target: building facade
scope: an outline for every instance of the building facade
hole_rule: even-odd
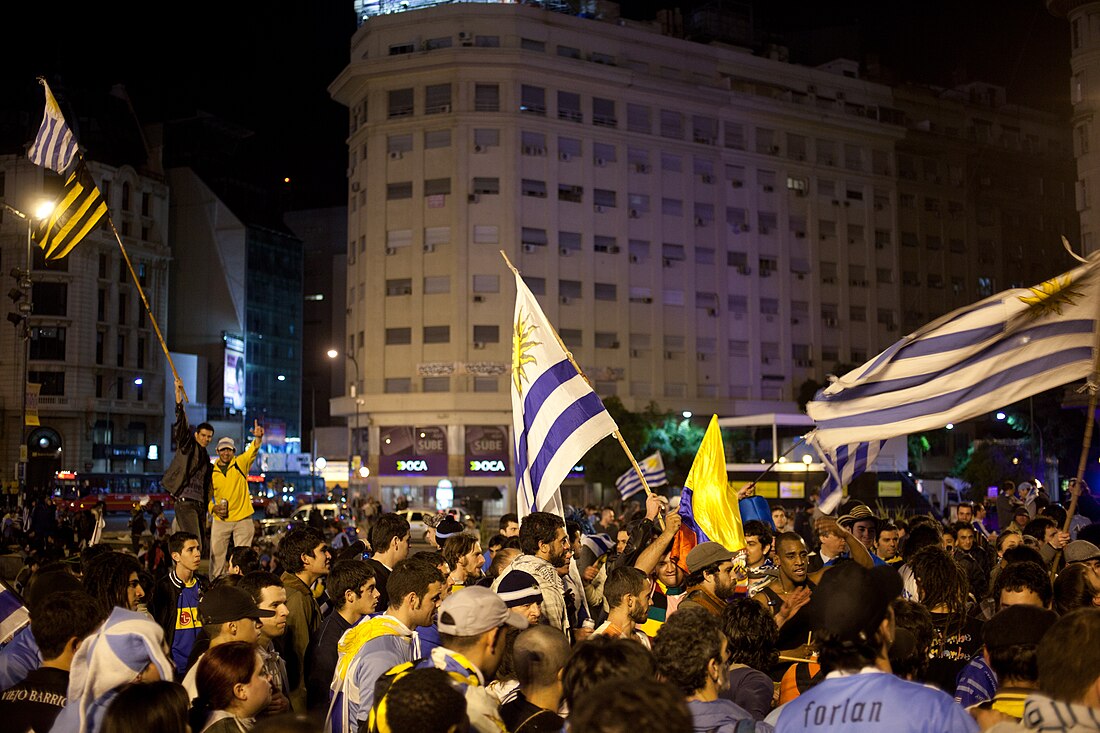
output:
[[[350,110],[347,349],[361,367],[358,382],[333,402],[333,414],[357,415],[369,434],[364,451],[372,476],[367,485],[389,506],[400,493],[420,504],[462,495],[489,501],[512,495],[509,452],[512,282],[501,251],[514,263],[601,396],[618,396],[630,410],[655,402],[666,410],[732,415],[793,410],[800,384],[824,378],[839,363],[860,364],[913,328],[979,296],[1059,269],[1049,248],[990,258],[987,249],[1069,225],[1066,199],[1052,197],[1035,212],[1030,181],[1005,197],[981,181],[1047,155],[1058,159],[1035,173],[1053,190],[1066,183],[1064,135],[1056,120],[945,90],[903,90],[861,78],[859,64],[843,59],[812,69],[722,43],[701,44],[662,34],[660,26],[605,16],[598,21],[523,5],[456,4],[366,17],[352,41],[351,62],[329,89]],[[983,153],[968,135],[980,114],[991,131]],[[1015,125],[1015,148],[991,134]]]

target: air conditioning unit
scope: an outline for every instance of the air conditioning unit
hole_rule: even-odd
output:
[[[763,187],[763,191],[766,192],[774,192],[774,186],[770,185],[764,185]]]
[[[615,245],[608,247],[607,252],[610,254],[618,254],[621,250],[619,246]]]
[[[790,321],[791,325],[798,325],[801,321],[797,318],[791,318]]]
[[[795,231],[794,234],[795,238],[800,239],[804,239],[806,235],[805,236],[805,232],[799,231]]]
[[[642,302],[646,304],[652,304],[653,300],[653,298],[648,296],[642,298]]]
[[[594,164],[598,167],[605,167],[607,164],[607,160],[603,158],[594,158]]]
[[[848,241],[849,244],[852,245],[856,244],[856,239],[854,238],[849,238]]]
[[[843,203],[844,207],[850,207],[850,201],[845,200]]]
[[[742,266],[737,267],[739,274],[747,276],[747,275],[751,275],[752,271],[751,267],[742,265]]]
[[[597,213],[602,213],[605,211],[605,207],[601,205],[596,204],[595,206],[594,204],[594,211]]]
[[[531,244],[523,244],[523,248],[524,252],[531,253],[535,252],[537,249],[537,245]]]
[[[476,203],[480,201],[480,195],[476,193],[468,194],[468,202],[472,203]]]
[[[706,220],[701,217],[694,217],[694,223],[696,227],[701,227],[706,225]]]
[[[522,153],[525,155],[535,155],[535,146],[526,145],[522,147]]]
[[[701,362],[709,361],[708,360],[708,355],[704,353],[697,353],[697,360]]]
[[[640,212],[636,209],[630,209],[628,213],[629,218],[635,219],[640,218]]]
[[[486,152],[487,147],[480,145],[475,145],[474,148],[474,152],[477,153],[482,153]]]
[[[444,105],[439,105],[437,109],[438,113],[449,113],[453,110],[450,104],[446,104]]]
[[[743,186],[743,182],[739,180],[734,179],[730,181],[732,189],[733,188],[740,188]]]
[[[486,343],[482,342],[475,341],[472,345],[474,349],[481,350],[485,348],[485,344]]]
[[[638,349],[631,349],[630,352],[630,356],[636,358],[641,356],[641,351]]]
[[[839,200],[832,200],[832,202],[831,202],[833,206],[839,206]]]
[[[560,303],[564,305],[570,304],[571,300],[569,296],[560,296]]]
[[[570,256],[572,250],[566,247],[561,247],[560,249],[560,253],[562,257]]]
[[[356,181],[351,183],[351,190],[354,191],[359,191],[360,189],[360,183]]]
[[[435,252],[436,246],[435,244],[427,243],[423,245],[423,252],[427,253],[431,253]]]
[[[700,178],[703,183],[710,184],[714,183],[714,176],[709,174],[702,174]]]
[[[480,295],[474,295],[473,298],[473,302],[477,303],[481,303],[484,302],[484,296]]]
[[[387,256],[395,255],[397,253],[397,249],[393,247],[386,247],[384,251]]]
[[[767,234],[769,233],[769,229],[765,226],[761,226],[758,231],[762,234]]]
[[[617,349],[620,348],[620,342],[616,341],[615,341],[610,344],[609,348],[613,349]]]
[[[707,311],[708,316],[713,317],[717,317],[718,312],[716,308],[708,308]]]
[[[667,360],[671,360],[675,359],[675,353],[677,352],[670,351],[666,351],[665,354],[665,359]]]
[[[463,31],[458,32],[458,37],[462,45],[468,46],[473,44],[473,37],[471,33]]]
[[[629,261],[632,263],[636,263],[640,262],[640,259],[638,255],[633,255],[633,254],[629,256]]]
[[[836,327],[838,324],[838,319],[834,318],[824,318],[824,324],[829,327]]]
[[[663,266],[667,268],[672,267],[672,260],[668,258],[663,258]]]
[[[773,145],[768,150],[769,153],[774,155],[779,153],[781,151],[780,150],[779,146]]]
[[[571,154],[566,152],[559,152],[559,160],[566,162],[571,161]]]
[[[389,160],[398,160],[403,158],[403,152],[394,150],[389,152]]]
[[[738,231],[743,232],[748,232],[752,229],[751,228],[747,223],[743,223],[738,226]]]

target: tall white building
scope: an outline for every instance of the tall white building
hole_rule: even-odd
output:
[[[502,249],[518,269],[601,396],[618,396],[629,410],[655,402],[664,410],[731,415],[792,410],[800,383],[823,377],[838,362],[861,363],[903,334],[903,254],[897,153],[912,122],[890,87],[860,79],[858,63],[841,60],[813,69],[716,42],[705,45],[663,35],[657,26],[612,18],[592,20],[520,5],[461,3],[368,17],[352,39],[351,62],[329,89],[350,110],[347,345],[360,373],[350,370],[348,396],[334,400],[333,413],[359,419],[369,439],[363,449],[370,487],[388,507],[399,493],[416,503],[433,503],[438,487],[483,499],[511,496],[509,452],[512,283]],[[920,272],[950,269],[950,262],[922,262]]]

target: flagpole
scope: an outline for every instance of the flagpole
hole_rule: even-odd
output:
[[[652,492],[640,467],[620,432],[616,430],[611,433],[617,440],[626,454],[642,484],[643,488],[648,498]],[[577,363],[568,347],[564,343],[551,322],[547,321],[551,332],[571,364],[591,388],[591,382]],[[509,269],[517,276],[522,277],[513,265],[504,251],[499,251]],[[658,525],[663,529],[663,519],[658,515]]]
[[[794,442],[791,447],[774,461],[750,483],[750,486],[754,486],[777,465],[784,458],[791,453],[801,444],[806,442],[805,437],[801,435],[802,443]]]
[[[144,307],[148,315],[173,375],[174,380],[182,382],[177,371],[155,316],[151,309],[142,286],[119,234],[108,209],[106,213],[106,220],[119,247],[120,251],[133,280]],[[180,386],[185,402],[190,402],[185,387]]]

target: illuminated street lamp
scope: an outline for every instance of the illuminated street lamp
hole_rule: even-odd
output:
[[[355,370],[355,380],[351,390],[352,396],[355,402],[354,448],[354,454],[351,453],[351,440],[349,440],[349,456],[348,461],[349,491],[351,482],[354,477],[353,462],[353,456],[360,455],[359,424],[359,404],[358,389],[360,381],[360,375],[358,362],[353,354],[345,352],[344,356],[353,363]],[[335,349],[330,349],[326,352],[329,359],[336,359],[341,353]]]

